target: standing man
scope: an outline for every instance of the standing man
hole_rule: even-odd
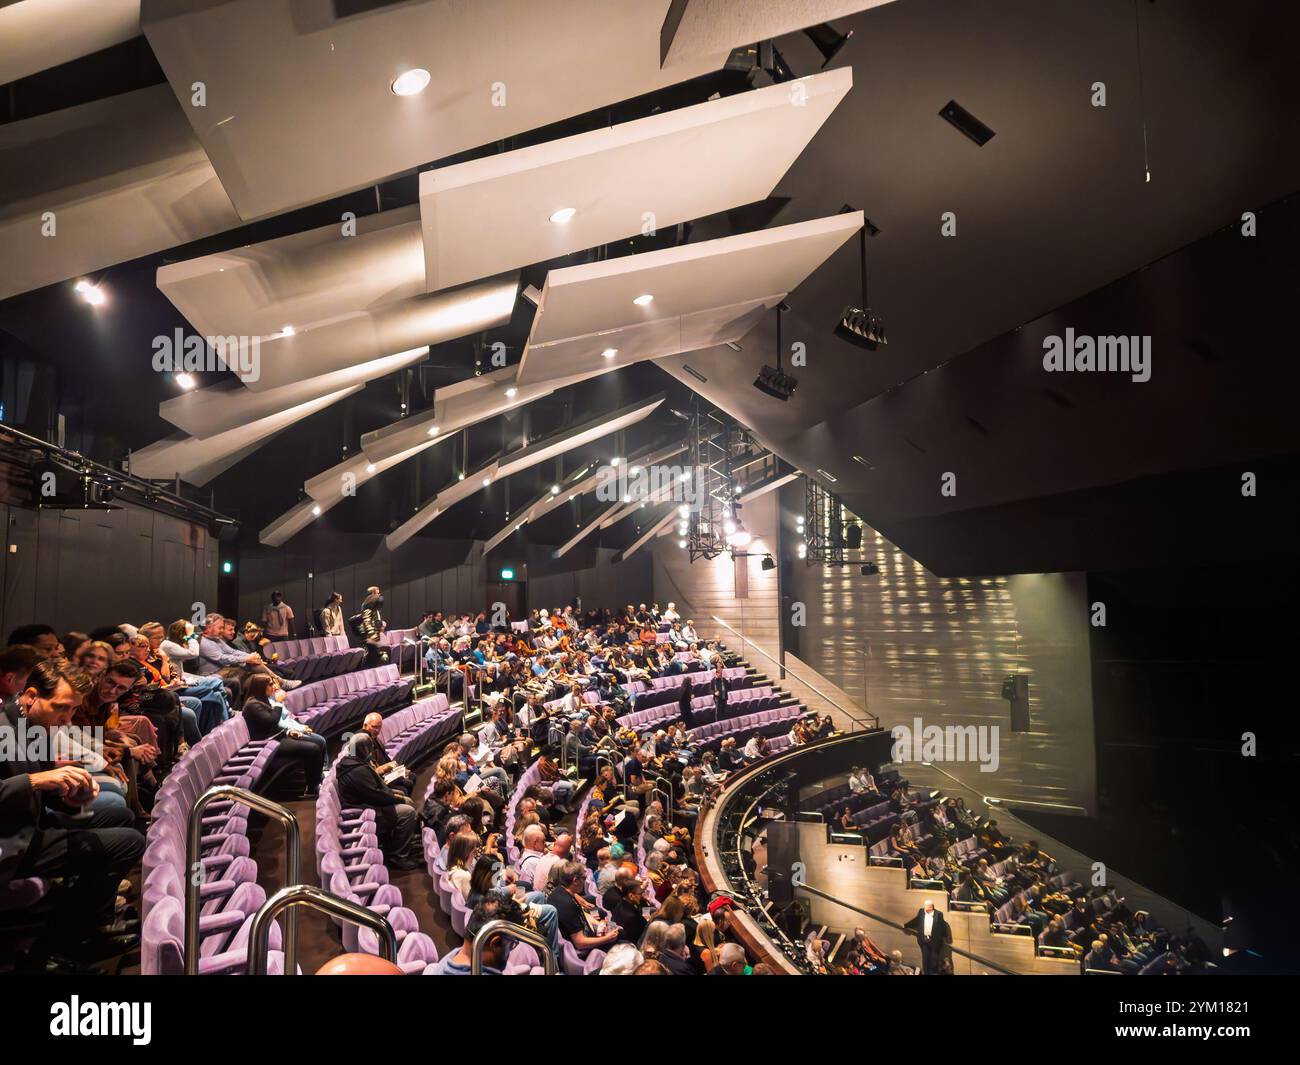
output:
[[[264,609],[262,617],[264,632],[273,641],[291,639],[293,634],[295,616],[291,607],[286,604],[280,591],[272,591],[269,605]]]
[[[932,900],[927,899],[916,915],[903,927],[917,937],[922,957],[922,974],[935,975],[944,973],[944,965],[952,939],[951,930],[942,913],[936,910]]]
[[[383,597],[378,586],[369,586],[362,607],[359,622],[360,632],[367,648],[367,666],[371,667],[382,664],[386,659],[380,644],[380,638],[387,627],[382,616]]]
[[[711,680],[711,692],[713,696],[715,708],[715,721],[722,720],[726,715],[726,710],[728,699],[728,688],[720,656],[716,662],[713,676]]]

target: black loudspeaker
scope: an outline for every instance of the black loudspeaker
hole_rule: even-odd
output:
[[[234,542],[238,539],[240,528],[237,522],[228,523],[220,522],[215,524],[215,534],[219,543],[230,543]]]
[[[1029,677],[1024,674],[1015,674],[1006,676],[1002,685],[1002,697],[1010,703],[1011,732],[1029,732],[1031,728],[1029,702]]]
[[[855,524],[847,527],[846,534],[846,547],[849,549],[860,549],[862,544],[863,534],[862,526]]]
[[[796,864],[800,861],[799,826],[794,822],[774,821],[767,828],[767,844],[769,897],[774,904],[784,904],[794,899],[793,876]]]

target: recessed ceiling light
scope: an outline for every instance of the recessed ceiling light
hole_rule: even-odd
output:
[[[186,373],[178,373],[175,377],[176,382],[182,389],[187,391],[195,388],[197,383],[193,375]]]
[[[652,294],[643,294],[633,299],[633,303],[639,306],[643,306],[647,305],[653,301],[654,297]]]
[[[621,460],[619,457],[612,457],[609,463],[613,466],[618,466]]]
[[[106,301],[106,296],[100,288],[83,279],[78,281],[75,286],[75,290],[80,294],[85,301],[93,306],[102,306]]]
[[[606,348],[601,353],[603,358],[610,359],[616,356],[619,350],[615,348]]]
[[[294,327],[290,324],[286,324],[281,331],[281,335],[285,337],[291,337],[295,335],[296,331]]]
[[[318,505],[314,505],[312,508],[312,512],[313,516],[319,516],[321,513],[321,507]]]
[[[491,482],[491,477],[485,477],[482,483],[484,487],[490,486]]]
[[[576,208],[570,207],[565,207],[557,210],[549,216],[549,221],[556,224],[567,224],[576,214]]]
[[[372,474],[376,471],[377,466],[373,463],[369,463],[365,468],[367,473]]]
[[[459,472],[457,480],[462,482],[465,478],[465,472]]]
[[[428,435],[432,437],[432,436],[436,436],[439,432],[439,426],[435,425],[428,428]]]
[[[684,538],[679,541],[679,547],[683,549],[687,547],[687,542]]]
[[[431,79],[430,72],[422,68],[412,68],[399,75],[391,84],[391,91],[398,96],[410,96],[418,94],[427,87]]]
[[[513,398],[517,393],[517,388],[512,386],[513,387],[508,387],[505,391],[505,395],[509,398]]]
[[[559,493],[560,489],[558,485],[552,485],[550,491],[552,495],[556,495]]]

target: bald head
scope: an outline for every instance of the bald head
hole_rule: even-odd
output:
[[[377,736],[382,729],[383,719],[379,713],[372,712],[366,715],[363,721],[362,726],[363,730],[373,736]]]
[[[526,827],[523,833],[522,840],[524,848],[533,851],[543,851],[545,842],[545,833],[541,826],[536,824],[531,824]]]

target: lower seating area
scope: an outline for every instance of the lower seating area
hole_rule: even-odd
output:
[[[770,737],[777,737],[787,732],[793,723],[804,716],[804,709],[797,704],[753,713],[743,713],[739,716],[709,723],[687,731],[688,740],[703,750],[716,750],[723,740],[730,736],[743,737],[755,733]]]
[[[212,786],[224,784],[255,789],[277,746],[276,740],[250,741],[244,719],[236,717],[210,733],[180,761],[159,790],[142,863],[142,929],[141,970],[147,975],[177,975],[185,972],[186,851],[188,818],[198,798]],[[200,856],[201,900],[199,973],[211,975],[243,973],[246,967],[249,927],[253,916],[266,900],[266,892],[257,882],[258,866],[250,854],[247,807],[225,799],[211,803],[205,810]],[[283,972],[279,925],[272,928],[268,972]]]

